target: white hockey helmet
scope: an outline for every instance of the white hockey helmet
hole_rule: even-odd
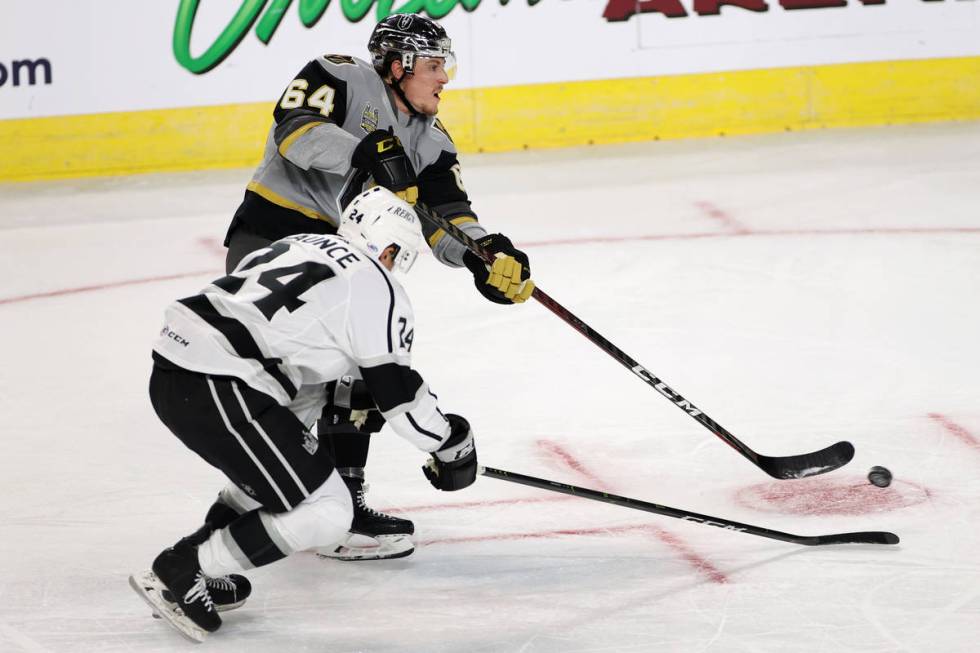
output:
[[[376,260],[386,248],[394,244],[398,250],[394,258],[394,269],[406,273],[410,270],[423,243],[420,220],[411,206],[384,187],[374,186],[353,199],[343,212],[337,234],[348,240],[351,244]]]

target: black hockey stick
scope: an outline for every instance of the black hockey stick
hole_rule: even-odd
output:
[[[637,376],[770,476],[779,479],[794,479],[807,477],[828,472],[847,464],[854,457],[854,446],[845,440],[815,452],[789,456],[768,456],[757,453],[633,359],[548,295],[536,286],[532,296],[538,301]],[[486,262],[491,263],[494,258],[472,238],[458,227],[435,213],[422,203],[418,203],[415,207],[423,218],[449,234]]]
[[[523,485],[584,498],[606,503],[717,527],[727,530],[735,531],[801,545],[812,546],[855,543],[878,544],[898,544],[900,540],[895,533],[880,531],[874,531],[843,533],[813,536],[807,536],[791,534],[766,528],[701,514],[631,498],[493,468],[480,466],[479,471],[481,475]]]

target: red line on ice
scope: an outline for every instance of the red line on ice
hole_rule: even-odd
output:
[[[535,247],[642,241],[657,241],[737,238],[757,237],[868,235],[912,235],[935,234],[980,234],[980,227],[955,227],[943,228],[927,227],[913,228],[882,228],[807,230],[756,230],[746,233],[709,233],[673,234],[606,236],[595,236],[579,238],[541,240],[537,241],[522,241],[516,245],[520,247]]]
[[[558,458],[567,466],[599,487],[594,489],[608,491],[609,487],[597,476],[590,471],[559,444],[555,442],[547,440],[538,440],[537,445],[547,453]]]
[[[712,581],[718,583],[728,583],[727,577],[709,561],[698,554],[680,537],[663,528],[651,526],[649,530],[658,539],[669,546],[682,558],[697,570],[703,573]],[[566,465],[599,486],[595,489],[609,491],[609,486],[588,469],[569,452],[559,444],[548,440],[538,440],[538,447],[557,457]],[[611,528],[606,530],[611,533]]]
[[[423,541],[421,545],[468,543],[476,542],[510,540],[543,539],[561,536],[601,535],[650,530],[650,526],[642,525],[578,529],[561,529],[522,533],[511,533],[443,538],[438,538]]]
[[[694,551],[678,536],[662,528],[654,527],[654,533],[656,537],[667,544],[686,561],[696,569],[704,574],[711,580],[716,583],[723,584],[728,582],[727,576],[718,569],[705,558],[701,556]]]
[[[746,234],[751,233],[749,229],[743,225],[730,214],[709,201],[699,201],[694,203],[696,207],[703,211],[705,214],[719,222],[730,231],[739,234]]]
[[[579,529],[560,529],[545,531],[439,538],[421,541],[422,546],[445,544],[458,544],[495,541],[542,539],[565,536],[614,535],[635,532],[645,532],[653,535],[673,549],[683,559],[714,582],[721,584],[727,583],[728,579],[725,575],[703,558],[694,553],[679,537],[661,528],[649,525],[627,525],[629,526],[602,527]]]
[[[653,235],[596,236],[577,238],[534,241],[523,241],[516,244],[520,247],[539,247],[644,241],[686,240],[775,236],[891,235],[942,234],[980,234],[980,227],[924,228],[878,228],[823,230],[778,230],[724,233],[667,234]],[[150,283],[188,277],[221,274],[218,270],[181,273],[172,275],[130,280],[37,293],[6,298],[0,298],[0,305],[16,303],[27,301],[117,288],[126,286]],[[210,249],[214,246],[201,238],[200,244]]]
[[[980,448],[980,440],[964,427],[954,422],[944,415],[937,413],[929,413],[928,417],[939,424],[950,433],[968,445],[975,448]]]
[[[223,262],[225,260],[227,251],[222,242],[215,238],[209,237],[198,237],[198,243],[205,249],[218,258]]]
[[[407,513],[433,511],[449,509],[458,509],[479,508],[503,505],[513,505],[554,502],[572,500],[572,497],[563,496],[549,497],[514,499],[449,503],[431,504],[426,504],[414,506],[385,508],[381,511],[388,513]]]
[[[208,270],[183,273],[138,279],[127,280],[94,285],[71,288],[6,298],[0,298],[0,305],[61,296],[112,289],[129,286],[166,281],[182,278],[217,274],[217,270]]]

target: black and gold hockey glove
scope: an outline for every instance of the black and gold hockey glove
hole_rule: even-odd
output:
[[[409,203],[414,204],[418,196],[418,191],[416,174],[398,137],[394,134],[393,128],[386,130],[375,130],[363,138],[354,150],[351,161],[354,167],[370,173],[375,183],[388,189]]]
[[[475,285],[481,294],[492,302],[503,304],[522,303],[530,297],[535,286],[530,277],[529,259],[525,253],[515,248],[509,239],[501,234],[490,234],[477,241],[483,248],[495,256],[494,264],[490,265],[468,250],[463,257],[463,262],[474,276]]]
[[[477,459],[474,440],[468,421],[459,415],[449,413],[446,417],[450,424],[451,430],[450,436],[422,468],[423,473],[435,488],[445,491],[453,491],[465,488],[474,483],[477,473]]]

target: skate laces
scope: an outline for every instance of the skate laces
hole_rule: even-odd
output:
[[[208,611],[214,611],[213,601],[206,584],[207,578],[202,572],[198,572],[195,578],[195,583],[185,594],[183,598],[184,603],[192,603],[199,599]]]
[[[219,577],[206,577],[205,584],[210,589],[216,589],[232,591],[233,592],[237,590],[237,584],[228,576],[223,576]]]
[[[365,494],[369,488],[368,483],[364,483],[355,491],[356,497],[356,503],[359,508],[370,515],[378,517],[391,519],[392,517],[371,507],[366,504]]]

